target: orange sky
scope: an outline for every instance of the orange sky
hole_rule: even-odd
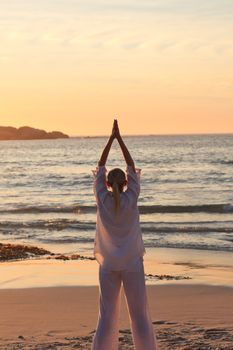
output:
[[[233,5],[231,1],[171,0],[162,1],[140,0],[122,0],[98,1],[98,6],[95,0],[78,1],[62,0],[56,2],[49,0],[37,2],[33,0],[2,0],[1,4],[0,33],[1,46],[0,59],[0,125],[8,125],[17,126],[28,125],[49,130],[60,130],[72,135],[103,135],[109,133],[113,119],[117,116],[123,133],[130,134],[209,133],[233,132],[233,20],[232,15]]]

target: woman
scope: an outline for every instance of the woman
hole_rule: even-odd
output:
[[[112,133],[99,161],[96,170],[93,170],[94,178],[94,184],[93,188],[97,205],[97,216],[94,254],[99,265],[99,315],[97,327],[92,346],[92,350],[118,350],[119,319],[121,296],[121,284],[123,284],[129,315],[134,344],[136,350],[156,350],[156,339],[154,335],[148,304],[145,282],[143,259],[145,251],[139,221],[139,214],[137,203],[140,190],[140,173],[141,169],[136,169],[132,158],[120,134],[118,126],[117,120],[114,121]],[[120,146],[127,165],[126,174],[119,168],[112,169],[106,176],[107,171],[105,166],[112,142],[116,138]]]

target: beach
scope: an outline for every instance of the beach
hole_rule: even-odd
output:
[[[65,260],[65,255],[61,255],[61,259],[57,259],[58,255],[43,255],[39,257],[1,262],[0,291],[0,306],[1,312],[0,335],[0,349],[8,350],[19,349],[90,349],[97,322],[99,290],[98,283],[98,263],[94,260],[84,257],[71,260]],[[208,259],[209,265],[202,258],[202,263],[189,259],[189,264],[181,261],[181,252],[173,252],[173,258],[176,257],[176,264],[171,258],[172,250],[160,251],[148,251],[144,258],[145,274],[149,306],[155,334],[160,349],[232,349],[233,343],[233,307],[232,268],[226,265],[212,266],[210,256]],[[134,349],[124,292],[122,286],[122,298],[119,335],[119,349],[127,350]],[[158,256],[157,261],[152,260],[152,256]],[[183,252],[183,256],[187,256],[187,252]],[[163,262],[163,255],[167,263]]]
[[[91,171],[96,165],[96,149],[102,150],[106,138],[73,138],[65,140],[15,141],[2,142],[0,153],[3,172],[0,181],[1,196],[0,215],[0,350],[90,349],[98,318],[98,265],[93,256],[96,219],[96,207],[92,188],[93,180]],[[142,170],[139,205],[141,228],[146,251],[144,258],[145,276],[149,304],[154,331],[157,336],[159,349],[206,350],[233,349],[233,248],[232,161],[229,157],[233,145],[231,136],[167,136],[127,137],[127,143],[137,156],[136,163]],[[119,336],[119,350],[134,350],[130,328],[130,322],[122,289],[122,303]],[[108,168],[119,166],[125,170],[125,163],[115,147]]]
[[[97,320],[98,310],[98,286],[88,287],[70,287],[36,288],[1,290],[0,295],[1,318],[0,333],[0,349],[91,349],[91,344]],[[160,349],[232,349],[233,343],[233,312],[232,308],[233,300],[232,288],[197,285],[179,285],[162,286],[148,286],[147,289],[149,305],[154,329]],[[130,326],[124,295],[122,293],[122,302],[119,338],[119,349],[133,349]]]

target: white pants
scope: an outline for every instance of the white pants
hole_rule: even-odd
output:
[[[149,310],[145,282],[143,258],[141,258],[129,269],[118,271],[112,271],[99,266],[99,280],[100,284],[99,289],[99,314],[96,332],[93,339],[92,350],[118,350],[119,319],[121,296],[121,283],[123,282],[124,291],[128,310],[130,318],[130,322],[135,350],[157,350],[156,342],[156,338],[153,331],[152,323]]]

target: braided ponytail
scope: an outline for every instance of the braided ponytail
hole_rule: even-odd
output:
[[[113,197],[114,203],[116,217],[119,214],[121,201],[120,190],[121,188],[124,184],[126,180],[126,177],[124,171],[119,168],[114,168],[108,173],[108,177],[107,177],[109,185],[111,186],[112,190]]]
[[[115,208],[115,214],[117,215],[119,213],[120,205],[120,195],[118,185],[116,181],[114,181],[112,187],[114,200]]]

